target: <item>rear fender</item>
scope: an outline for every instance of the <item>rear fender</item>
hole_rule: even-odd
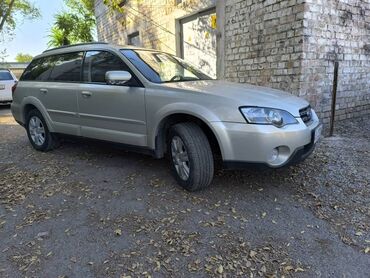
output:
[[[48,128],[50,132],[54,132],[54,130],[51,118],[46,109],[41,102],[41,101],[34,97],[30,96],[24,98],[21,104],[22,118],[25,124],[26,122],[26,118],[27,116],[25,112],[26,110],[27,105],[31,105],[38,109],[43,116],[46,122]]]

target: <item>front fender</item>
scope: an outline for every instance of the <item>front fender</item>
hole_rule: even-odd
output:
[[[212,127],[209,123],[212,122],[218,122],[221,120],[213,112],[201,105],[180,102],[168,104],[162,107],[162,108],[155,112],[154,117],[151,117],[148,121],[148,138],[149,147],[154,150],[156,146],[155,141],[163,120],[172,115],[179,114],[184,114],[192,116],[197,118],[201,120],[205,123],[214,131]]]

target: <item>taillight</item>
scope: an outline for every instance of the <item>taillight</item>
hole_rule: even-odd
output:
[[[13,85],[12,90],[12,95],[14,95],[16,88],[18,83],[17,82]]]

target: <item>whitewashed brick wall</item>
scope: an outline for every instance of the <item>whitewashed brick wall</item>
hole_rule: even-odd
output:
[[[329,123],[330,115],[334,65],[334,61],[340,61],[339,83],[337,95],[336,118],[340,120],[363,115],[370,113],[370,2],[366,0],[348,0],[344,1],[334,0],[269,0],[265,1],[253,0],[228,0],[226,5],[225,44],[225,78],[237,82],[244,82],[286,90],[292,93],[306,98],[316,110],[324,123]]]
[[[304,22],[304,54],[302,64],[302,69],[300,89],[300,94],[309,99],[316,108],[324,122],[328,124],[330,115],[334,65],[334,61],[339,61],[338,92],[337,91],[336,119],[340,120],[363,115],[370,113],[370,48],[370,12],[370,0],[348,0],[344,1],[332,0],[321,1],[317,0],[307,0]]]

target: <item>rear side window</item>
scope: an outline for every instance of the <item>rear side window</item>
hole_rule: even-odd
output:
[[[0,81],[14,80],[13,79],[13,78],[9,71],[0,71]]]
[[[105,76],[107,71],[127,71],[131,72],[127,65],[118,57],[110,52],[102,51],[90,51],[86,53],[84,65],[83,77],[83,81],[97,83],[106,83]]]
[[[53,66],[49,79],[50,81],[69,82],[77,82],[81,80],[81,71],[83,56],[83,52],[77,53],[70,53],[59,55],[54,56],[51,58]]]
[[[36,59],[31,62],[31,63],[24,72],[21,78],[21,81],[46,81],[49,77],[53,67],[50,57],[44,57],[42,58]]]

